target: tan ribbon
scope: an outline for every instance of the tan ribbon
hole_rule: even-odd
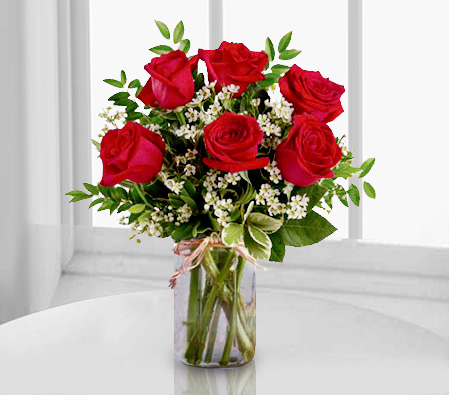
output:
[[[203,258],[208,248],[232,248],[241,256],[246,260],[255,266],[263,268],[265,272],[268,269],[263,266],[258,264],[255,258],[250,255],[244,247],[243,243],[233,246],[228,246],[221,241],[209,236],[201,239],[183,240],[177,243],[173,251],[178,255],[185,258],[183,263],[180,269],[176,271],[169,281],[169,287],[173,289],[175,288],[179,277],[201,264]]]

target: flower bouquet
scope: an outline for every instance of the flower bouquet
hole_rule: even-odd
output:
[[[72,201],[94,198],[90,206],[125,214],[120,222],[131,227],[137,240],[142,236],[171,237],[175,243],[175,273],[168,284],[175,289],[175,357],[182,362],[198,366],[240,366],[252,360],[255,350],[255,267],[258,259],[282,262],[286,245],[300,247],[319,242],[337,230],[318,211],[331,211],[334,195],[347,207],[349,198],[355,205],[359,205],[360,193],[352,183],[347,190],[339,181],[355,176],[364,177],[374,164],[374,159],[367,159],[360,168],[352,165],[353,154],[345,148],[343,139],[335,138],[328,124],[343,112],[340,100],[345,88],[323,77],[319,72],[307,71],[296,65],[273,64],[276,52],[271,40],[267,37],[265,51],[250,51],[244,44],[223,42],[216,50],[199,50],[197,55],[187,57],[191,41],[184,38],[184,27],[181,21],[173,31],[173,40],[178,49],[163,44],[150,49],[157,54],[144,68],[151,76],[143,86],[137,78],[128,83],[124,70],[119,80],[107,79],[103,81],[121,90],[109,98],[116,111],[110,107],[101,116],[107,121],[100,142],[94,142],[103,164],[103,177],[98,185],[84,184],[87,191],[71,191]],[[280,60],[290,60],[301,52],[288,48],[292,35],[291,31],[281,39],[277,48]],[[170,40],[170,31],[164,23],[157,21],[157,26],[164,37]],[[363,188],[369,197],[375,198],[374,188],[366,181]],[[200,60],[207,70],[207,79],[198,69]]]

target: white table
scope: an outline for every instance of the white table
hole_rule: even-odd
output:
[[[0,395],[72,395],[91,394],[100,395],[229,394],[240,395],[327,394],[426,395],[449,394],[449,344],[437,336],[417,326],[370,311],[339,303],[280,292],[258,291],[257,310],[257,343],[255,361],[241,368],[210,370],[187,367],[173,361],[173,295],[171,290],[119,295],[89,300],[44,311],[0,326]]]

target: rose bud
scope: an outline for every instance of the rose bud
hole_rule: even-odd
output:
[[[249,50],[244,44],[236,43],[230,43],[223,41],[218,49],[214,50],[204,50],[200,49],[198,52],[200,58],[206,63],[208,74],[209,82],[217,81],[216,91],[220,91],[223,85],[229,85],[233,84],[240,87],[239,91],[232,96],[236,97],[240,97],[250,83],[254,83],[264,79],[263,71],[268,61],[268,55],[264,52],[254,52]]]
[[[296,115],[305,114],[309,114],[322,121],[327,123],[333,120],[344,111],[343,110],[340,100],[341,95],[345,92],[345,88],[321,76],[320,72],[306,71],[294,64],[289,71],[279,80],[279,85],[281,92],[287,101],[293,104]]]
[[[194,82],[192,74],[193,70],[197,67],[198,59],[198,54],[189,60],[183,51],[177,50],[152,59],[150,63],[145,66],[145,70],[152,76],[150,78],[137,97],[146,105],[154,107],[159,106],[165,109],[174,109],[180,106],[183,106],[191,101],[194,95]]]
[[[127,179],[137,183],[144,183],[152,181],[162,168],[165,152],[165,144],[161,137],[154,132],[149,130],[138,123],[129,122],[121,129],[109,130],[103,138],[101,142],[100,157],[103,163],[103,176],[100,184],[106,187],[110,187]]]
[[[300,115],[294,117],[294,124],[290,130],[286,139],[277,147],[275,156],[278,168],[280,169],[282,177],[287,181],[297,186],[302,187],[310,186],[322,178],[331,178],[335,175],[331,169],[341,160],[342,154],[341,148],[339,147],[331,130],[327,124],[309,115]]]
[[[204,139],[207,151],[211,158],[203,158],[203,163],[208,166],[226,172],[236,172],[262,168],[268,165],[270,161],[268,157],[255,158],[258,152],[258,146],[261,142],[263,138],[263,133],[254,117],[232,113],[225,113],[204,128]]]

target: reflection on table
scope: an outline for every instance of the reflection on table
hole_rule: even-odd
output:
[[[198,395],[256,395],[256,374],[255,361],[252,361],[246,365],[238,368],[225,368],[221,369],[209,368],[200,368],[184,365],[174,360],[174,395],[183,395],[187,394]]]

